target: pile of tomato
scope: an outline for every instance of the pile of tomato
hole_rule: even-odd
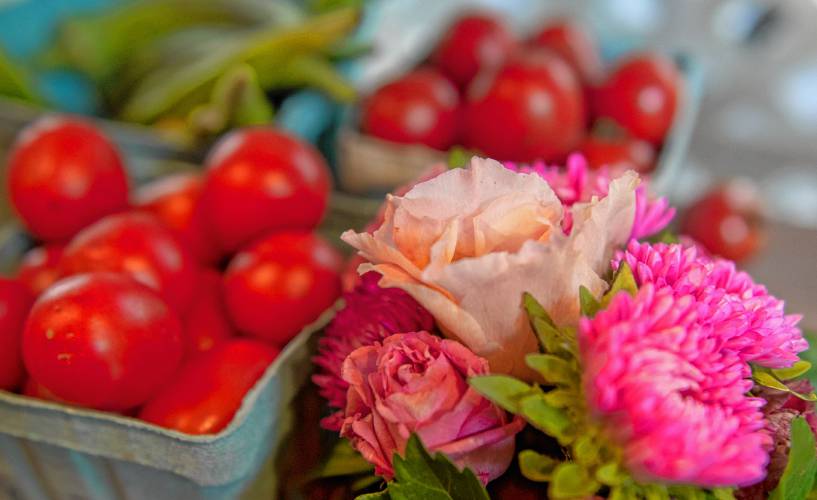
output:
[[[89,122],[67,117],[47,117],[21,131],[7,161],[8,195],[21,222],[39,245],[25,255],[15,277],[0,279],[0,389],[61,403],[125,414],[185,433],[202,434],[219,432],[231,421],[245,395],[289,341],[339,297],[341,256],[314,232],[326,209],[331,183],[327,164],[313,147],[272,127],[238,130],[219,141],[210,152],[203,172],[172,175],[131,191],[122,157],[112,142]]]
[[[497,16],[486,13],[473,13],[461,17],[450,26],[427,61],[418,68],[378,89],[366,99],[361,109],[360,126],[365,134],[396,143],[419,144],[444,151],[458,145],[498,160],[524,162],[562,162],[569,153],[580,150],[586,157],[591,167],[618,166],[649,172],[654,166],[657,151],[665,141],[679,105],[681,78],[674,63],[659,53],[639,53],[623,59],[611,71],[605,68],[592,38],[577,25],[569,21],[557,20],[543,27],[528,40],[518,40]]]

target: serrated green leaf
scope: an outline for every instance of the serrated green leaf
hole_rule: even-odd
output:
[[[536,482],[546,482],[550,480],[554,469],[560,462],[553,458],[536,452],[532,450],[522,450],[518,456],[518,461],[521,473],[527,478]]]
[[[780,368],[771,370],[775,377],[781,380],[792,380],[804,374],[810,370],[812,366],[810,362],[804,360],[800,360],[791,367],[787,368]]]
[[[547,403],[540,393],[526,397],[520,401],[519,406],[522,415],[530,424],[549,435],[557,439],[561,445],[568,445],[574,437],[572,433],[572,425],[570,420],[566,413],[560,409],[552,406]]]
[[[606,308],[618,293],[624,291],[628,292],[631,296],[635,296],[638,291],[637,285],[634,276],[630,267],[626,262],[622,261],[614,277],[610,288],[602,298],[600,305],[602,309]]]
[[[605,485],[610,486],[618,486],[623,484],[628,478],[627,473],[620,467],[618,463],[612,462],[600,466],[595,473],[596,480]]]
[[[351,445],[347,439],[340,439],[334,446],[330,452],[326,462],[316,472],[314,477],[318,478],[333,477],[361,474],[373,471],[373,466],[360,455]]]
[[[791,445],[787,465],[777,487],[771,493],[769,499],[774,500],[805,500],[812,488],[817,472],[817,451],[815,443],[815,438],[806,420],[802,417],[796,417],[791,424]]]
[[[570,462],[566,462],[558,465],[554,471],[549,490],[550,498],[557,499],[572,499],[585,497],[593,494],[599,489],[600,485],[591,477],[587,470],[578,464]]]
[[[580,305],[581,315],[592,318],[600,310],[601,306],[599,302],[587,288],[581,285],[579,292],[580,298]]]
[[[538,372],[549,385],[569,385],[575,382],[578,376],[570,364],[566,360],[551,354],[544,354],[535,353],[526,355],[525,360],[528,367]]]
[[[520,412],[519,405],[519,401],[524,397],[536,391],[535,389],[526,383],[508,375],[484,375],[486,376],[471,377],[468,381],[471,386],[482,395],[509,412],[516,414]]]

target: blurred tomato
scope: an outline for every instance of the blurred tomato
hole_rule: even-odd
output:
[[[762,245],[764,238],[764,223],[761,204],[756,189],[751,182],[743,180],[734,180],[712,190],[692,205],[685,213],[681,223],[681,231],[703,245],[709,252],[737,262],[745,261],[754,255]]]
[[[305,326],[319,317],[340,295],[340,270],[343,262],[336,250],[318,236],[303,231],[273,234],[238,253],[231,261],[224,276],[226,301],[231,318],[240,331],[283,346]]]
[[[232,420],[244,397],[280,353],[277,349],[257,341],[242,339],[227,342],[185,364],[172,381],[142,408],[139,418],[157,425],[190,434],[213,434],[225,428]]]
[[[481,74],[468,89],[463,135],[466,146],[474,148],[495,159],[527,162],[536,160],[559,161],[579,144],[584,130],[584,103],[581,88],[574,73],[564,60],[547,51],[530,49],[516,56],[495,74]]]
[[[271,128],[258,127],[236,131],[219,141],[210,154],[206,163],[208,168],[203,194],[203,201],[208,219],[222,250],[231,252],[273,230],[294,229],[311,229],[317,226],[324,214],[331,185],[328,167],[318,151],[312,146],[281,131]]]
[[[503,64],[513,51],[516,45],[513,35],[507,27],[501,22],[496,14],[486,13],[473,13],[459,18],[446,32],[432,56],[435,65],[459,87],[465,89],[481,69],[494,69]]]
[[[181,325],[177,316],[154,291],[124,275],[109,273],[90,273],[61,280],[46,291],[34,304],[23,335],[23,353],[25,364],[32,378],[58,398],[80,405],[103,410],[123,410],[143,404],[162,386],[178,367],[183,352]]]
[[[37,296],[52,284],[58,280],[60,276],[60,261],[64,251],[64,245],[60,244],[48,244],[43,246],[33,248],[24,255],[17,272],[17,279],[29,288],[33,295]]]
[[[631,169],[643,174],[653,170],[655,163],[655,149],[651,144],[643,140],[634,138],[626,131],[616,126],[606,128],[596,127],[590,135],[586,136],[579,149],[587,161],[590,168],[595,169],[606,167],[616,170],[622,170]]]
[[[29,377],[24,384],[22,394],[26,396],[47,401],[49,401],[70,404],[56,396],[51,392],[32,378]]]
[[[224,299],[222,277],[216,270],[206,269],[201,273],[197,290],[191,305],[184,317],[185,347],[186,355],[189,356],[208,351],[233,336],[234,331],[229,319]]]
[[[201,176],[194,173],[182,173],[161,178],[140,188],[134,198],[135,206],[151,213],[175,234],[178,238],[202,264],[214,264],[221,255],[214,237],[211,233],[200,200],[203,183]]]
[[[443,76],[435,70],[426,68],[412,72],[399,79],[380,88],[364,102],[362,113],[362,128],[365,133],[390,141],[410,144],[415,143],[424,144],[435,149],[446,150],[455,144],[457,136],[459,96],[455,87]]]
[[[534,35],[530,41],[532,45],[548,49],[564,59],[574,70],[585,84],[596,83],[602,77],[603,67],[599,52],[593,40],[585,30],[573,22],[566,20],[558,20],[547,25]]]
[[[92,125],[76,118],[61,118],[52,116],[40,120],[25,129],[18,135],[8,161],[8,185],[13,206],[27,228],[35,237],[48,241],[66,240],[87,225],[107,215],[127,208],[127,177],[119,154],[112,143]]]
[[[26,287],[17,281],[12,279],[0,278],[0,390],[14,390],[21,384],[24,374],[21,350],[21,339],[25,322],[33,299]]]
[[[65,249],[61,264],[64,276],[96,271],[106,271],[124,273],[159,292],[166,302],[180,312],[184,312],[189,305],[197,285],[198,269],[194,260],[188,252],[176,239],[171,232],[150,215],[136,212],[130,212],[106,217],[80,232]]]
[[[679,98],[680,76],[674,63],[669,59],[657,54],[640,54],[624,60],[604,83],[593,94],[593,114],[597,117],[609,117],[629,130],[633,135],[659,146],[663,142],[673,123]]]

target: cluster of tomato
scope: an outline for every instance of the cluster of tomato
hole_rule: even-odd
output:
[[[560,162],[571,152],[582,151],[592,167],[623,165],[645,173],[653,168],[656,149],[661,146],[673,122],[679,98],[680,77],[673,62],[660,54],[651,53],[637,54],[622,61],[607,74],[591,37],[574,24],[561,20],[545,26],[529,40],[519,41],[494,15],[475,13],[459,18],[445,34],[426,64],[375,91],[362,106],[361,127],[364,133],[392,142],[424,145],[444,151],[458,144],[498,160],[528,162],[537,160]]]
[[[130,194],[123,160],[114,145],[91,124],[72,118],[48,117],[21,132],[8,159],[7,174],[10,198],[18,216],[31,235],[43,244],[27,253],[15,277],[0,279],[0,390],[19,390],[33,397],[134,416],[187,434],[217,433],[231,421],[243,398],[289,340],[335,301],[339,294],[341,258],[331,246],[312,232],[325,213],[331,178],[324,160],[313,147],[270,127],[239,130],[221,140],[209,154],[204,173],[179,174],[159,179]]]

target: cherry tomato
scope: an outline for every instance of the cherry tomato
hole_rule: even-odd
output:
[[[626,128],[634,135],[657,145],[663,142],[673,123],[678,103],[678,97],[681,81],[677,68],[671,60],[657,54],[641,54],[625,60],[593,94],[593,114],[597,117],[609,117]]]
[[[581,88],[574,73],[565,62],[548,51],[540,50],[528,50],[515,57],[495,74],[481,74],[468,89],[463,132],[466,146],[476,149],[495,159],[527,162],[536,160],[559,161],[579,144],[582,137],[584,125],[584,103]]]
[[[576,24],[567,20],[558,20],[542,28],[530,41],[532,45],[549,49],[564,59],[580,77],[582,82],[588,84],[596,83],[602,77],[603,67],[599,52],[593,40],[586,31]]]
[[[48,244],[43,246],[33,248],[24,255],[17,272],[17,279],[29,288],[33,295],[37,296],[52,284],[58,280],[60,276],[60,263],[64,250],[64,245],[60,244]]]
[[[24,374],[21,350],[21,339],[24,325],[33,299],[26,287],[17,281],[0,277],[0,390],[15,390],[22,382]]]
[[[28,378],[23,386],[22,394],[29,397],[55,402],[71,404],[59,398],[32,378]]]
[[[419,143],[440,150],[446,150],[455,144],[457,137],[459,96],[455,87],[443,76],[435,70],[426,68],[415,71],[382,87],[365,101],[362,112],[362,128],[365,133],[393,142],[410,144]]]
[[[26,368],[34,379],[58,398],[76,404],[102,410],[123,410],[143,404],[164,384],[177,368],[182,358],[182,328],[178,317],[153,290],[122,274],[106,273],[91,273],[67,278],[58,282],[46,291],[34,304],[23,335],[23,355]]]
[[[325,211],[330,188],[330,178],[327,165],[317,150],[310,145],[276,129],[259,127],[232,132],[215,146],[207,161],[208,172],[205,181],[203,200],[208,220],[222,249],[231,252],[273,230],[298,229],[312,229],[319,223]]]
[[[273,234],[240,252],[231,261],[224,276],[226,303],[233,321],[240,331],[283,346],[305,326],[314,320],[337,299],[340,293],[339,271],[343,262],[336,250],[316,235],[303,232],[289,232]]]
[[[189,356],[208,351],[234,335],[234,328],[230,322],[224,299],[222,277],[216,270],[207,269],[202,272],[199,279],[198,288],[191,305],[184,317],[186,353]]]
[[[761,205],[756,191],[753,185],[747,181],[734,180],[711,191],[691,206],[684,215],[681,224],[681,231],[704,246],[709,252],[737,262],[745,261],[754,255],[762,245],[764,238],[764,224]]]
[[[432,57],[435,65],[459,87],[463,89],[467,87],[480,70],[496,68],[503,64],[517,46],[511,31],[498,20],[496,15],[485,13],[473,13],[459,18],[448,30],[438,45]]]
[[[244,397],[280,353],[276,348],[257,341],[245,339],[236,339],[227,342],[185,364],[173,380],[142,408],[139,418],[157,425],[190,434],[213,434],[225,428],[232,420]]]
[[[151,213],[167,227],[171,229],[176,236],[202,264],[213,264],[219,259],[220,253],[215,238],[211,233],[200,199],[203,183],[202,178],[196,173],[182,173],[161,178],[140,188],[135,195],[135,206]]]
[[[23,130],[17,138],[8,161],[8,183],[11,200],[16,211],[29,231],[38,238],[48,241],[66,240],[82,228],[104,216],[126,209],[128,202],[128,182],[121,158],[115,147],[105,136],[89,123],[73,118],[52,117],[40,120]]]
[[[128,212],[107,217],[80,232],[66,248],[61,263],[62,274],[69,275],[97,271],[106,271],[124,273],[159,292],[165,301],[179,312],[184,312],[190,304],[197,285],[198,269],[192,257],[167,228],[152,216],[144,213]]]
[[[654,168],[655,150],[651,144],[643,140],[634,138],[618,127],[613,127],[611,132],[595,130],[585,138],[579,149],[587,161],[590,168],[595,169],[606,167],[616,170],[624,170],[631,169],[641,173],[648,173]]]

